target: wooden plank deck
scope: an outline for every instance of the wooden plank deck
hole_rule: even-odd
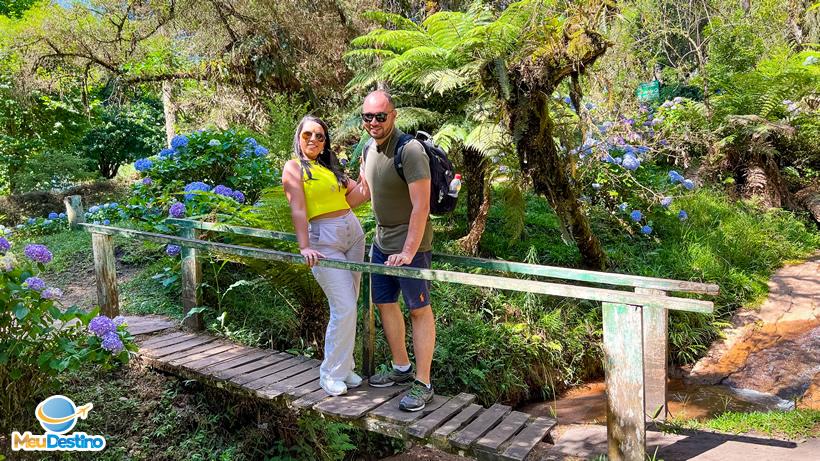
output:
[[[140,347],[138,355],[149,366],[237,393],[263,399],[278,400],[299,411],[316,411],[326,416],[393,437],[420,442],[448,451],[485,460],[524,460],[556,425],[555,420],[513,411],[508,406],[497,404],[488,409],[474,403],[475,397],[467,393],[451,397],[438,395],[424,410],[417,412],[398,411],[398,403],[408,387],[371,388],[365,380],[360,387],[351,389],[344,396],[330,397],[319,386],[319,361],[274,350],[246,347],[202,333],[179,332],[178,322],[158,316],[141,317],[127,317],[127,327]]]

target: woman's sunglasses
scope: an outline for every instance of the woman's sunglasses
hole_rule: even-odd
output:
[[[326,138],[324,134],[319,132],[315,133],[310,131],[302,131],[301,134],[301,138],[306,141],[308,141],[312,138],[314,138],[319,142],[324,142]]]
[[[364,122],[369,123],[375,118],[379,123],[385,122],[389,114],[382,112],[377,113],[361,113],[361,117]]]

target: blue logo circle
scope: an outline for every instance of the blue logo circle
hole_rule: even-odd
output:
[[[75,425],[77,418],[76,406],[72,400],[62,395],[55,395],[48,398],[39,404],[36,410],[36,416],[40,422],[41,426],[47,431],[60,434],[70,431]]]

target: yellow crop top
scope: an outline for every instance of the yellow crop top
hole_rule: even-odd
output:
[[[346,187],[340,186],[334,173],[330,170],[314,161],[310,161],[310,171],[313,179],[308,179],[307,171],[303,171],[303,180],[307,217],[308,221],[320,215],[340,210],[351,209],[346,200]]]

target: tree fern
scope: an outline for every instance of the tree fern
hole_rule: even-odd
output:
[[[414,22],[400,15],[376,10],[378,11],[368,11],[362,14],[363,18],[376,22],[382,25],[382,27],[387,27],[392,26],[398,29],[414,31],[422,31],[421,27]]]

